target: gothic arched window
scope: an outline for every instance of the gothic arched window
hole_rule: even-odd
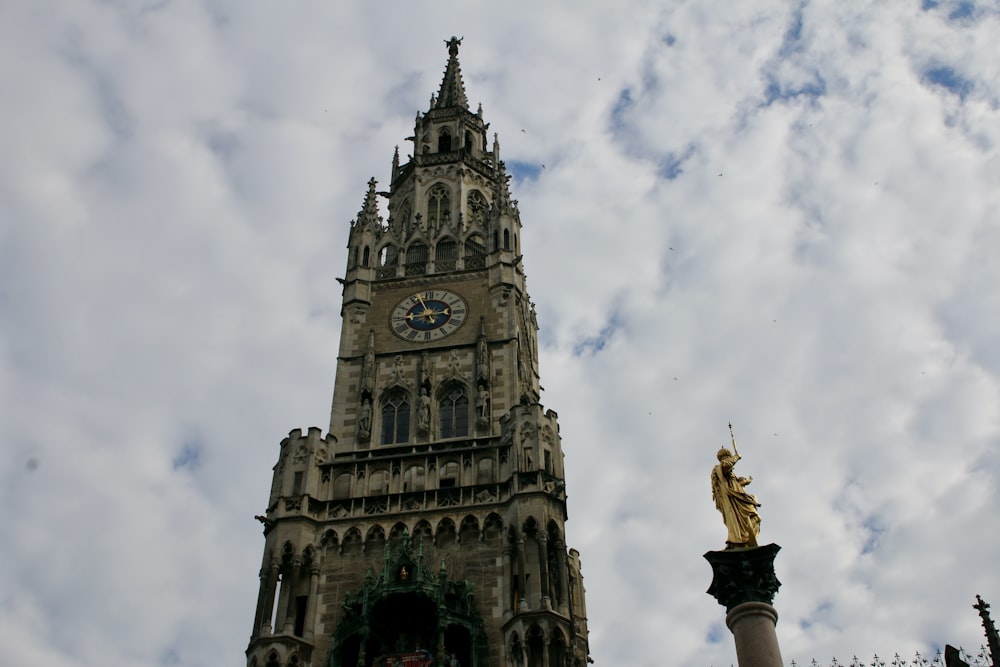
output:
[[[511,250],[510,241],[510,233],[508,229],[504,229],[503,234],[503,246],[504,250]]]
[[[428,195],[428,212],[427,219],[428,225],[432,228],[436,228],[442,225],[447,224],[450,220],[450,193],[448,189],[445,185],[439,183],[431,188]]]
[[[478,257],[486,254],[486,248],[484,239],[479,234],[474,234],[467,238],[465,242],[464,251],[466,257]]]
[[[451,142],[451,137],[450,132],[447,128],[443,128],[438,137],[438,152],[441,153],[452,151]]]
[[[435,252],[435,269],[438,271],[450,271],[456,268],[456,262],[458,255],[458,244],[452,239],[443,239],[437,244]]]
[[[468,435],[469,417],[469,401],[465,391],[461,386],[453,385],[447,389],[440,401],[439,408],[439,416],[440,424],[439,433],[441,438],[463,437]]]
[[[480,460],[477,466],[477,484],[490,484],[494,482],[494,472],[493,459],[486,458]]]
[[[427,262],[428,258],[428,248],[424,243],[417,242],[407,248],[406,257],[406,264],[410,265],[415,264],[422,264]]]
[[[398,264],[398,254],[399,252],[397,247],[392,245],[387,245],[381,249],[379,256],[380,266],[394,266]]]
[[[460,471],[459,464],[455,462],[451,462],[441,465],[439,483],[439,488],[455,488],[458,484]],[[454,531],[454,525],[451,523],[451,530]],[[446,521],[450,523],[450,519],[445,519],[442,524]],[[438,527],[440,533],[441,526]]]
[[[368,495],[383,495],[388,493],[388,472],[385,470],[378,470],[370,473],[368,480]]]
[[[349,473],[344,473],[337,476],[334,483],[333,494],[334,499],[346,499],[351,497],[351,489],[353,480],[353,476]]]
[[[401,390],[395,390],[388,395],[383,405],[381,416],[381,444],[405,443],[409,440],[410,404],[406,393]]]
[[[425,487],[425,482],[426,476],[424,467],[415,465],[407,469],[403,478],[403,492],[423,491]]]

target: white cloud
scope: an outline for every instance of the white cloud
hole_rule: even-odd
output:
[[[544,403],[559,412],[567,463],[570,541],[584,559],[593,655],[599,664],[659,664],[666,646],[675,664],[728,664],[736,659],[721,608],[704,593],[712,574],[700,554],[723,545],[723,525],[712,506],[706,477],[731,419],[764,511],[763,540],[779,542],[778,634],[786,662],[889,655],[981,641],[972,596],[1000,596],[992,524],[1000,493],[999,232],[996,12],[952,3],[866,7],[761,3],[602,4],[408,5],[393,13],[312,3],[291,9],[264,3],[10,3],[0,10],[0,37],[11,55],[0,64],[0,393],[3,406],[0,493],[10,511],[0,533],[8,554],[0,578],[0,632],[8,659],[23,665],[229,664],[240,659],[252,620],[261,542],[252,517],[263,509],[278,442],[290,428],[326,424],[334,371],[347,231],[371,176],[385,180],[395,144],[406,156],[413,117],[439,85],[446,54],[439,39],[464,34],[461,59],[471,104],[482,103],[507,159],[537,172],[513,186],[523,214],[525,263],[541,326]]]

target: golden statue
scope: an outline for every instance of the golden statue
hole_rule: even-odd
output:
[[[752,482],[752,477],[740,477],[734,474],[734,466],[741,458],[736,449],[735,441],[730,423],[733,452],[723,446],[717,453],[718,464],[712,469],[711,482],[713,499],[717,508],[722,514],[728,533],[726,544],[727,549],[756,547],[761,519],[757,509],[761,506],[754,495],[746,492],[745,487]]]

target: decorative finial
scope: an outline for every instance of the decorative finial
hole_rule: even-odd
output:
[[[973,606],[979,613],[987,638],[993,664],[995,666],[999,664],[1000,656],[1000,635],[989,613],[990,605],[983,600],[981,596],[977,594],[976,597],[977,603]]]
[[[757,540],[761,519],[757,509],[761,506],[754,495],[746,492],[744,488],[752,482],[752,477],[739,477],[734,472],[734,466],[741,458],[737,450],[731,423],[729,423],[733,452],[723,446],[717,453],[718,462],[713,469],[711,475],[712,494],[716,507],[721,513],[728,532],[726,543],[726,549],[757,547]]]
[[[457,56],[458,52],[458,47],[461,43],[464,37],[460,38],[452,36],[450,40],[445,40],[446,45],[448,46],[449,54],[451,56]]]

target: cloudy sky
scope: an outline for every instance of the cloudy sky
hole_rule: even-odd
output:
[[[975,649],[983,641],[973,596],[999,604],[1000,475],[1000,5],[988,1],[800,2],[418,2],[396,3],[6,0],[0,6],[0,493],[7,514],[0,524],[0,644],[3,664],[51,666],[240,665],[251,629],[263,539],[253,516],[264,509],[279,442],[291,428],[328,424],[340,322],[338,277],[345,273],[347,232],[372,175],[385,184],[393,153],[440,84],[450,35],[464,36],[460,57],[469,98],[498,132],[522,215],[525,265],[541,328],[543,403],[560,414],[569,492],[568,542],[582,552],[594,659],[598,665],[730,665],[736,657],[721,607],[705,593],[712,575],[702,553],[723,547],[726,532],[710,498],[708,475],[731,420],[764,514],[761,541],[779,543],[778,637],[786,663],[930,653],[947,642]]]

